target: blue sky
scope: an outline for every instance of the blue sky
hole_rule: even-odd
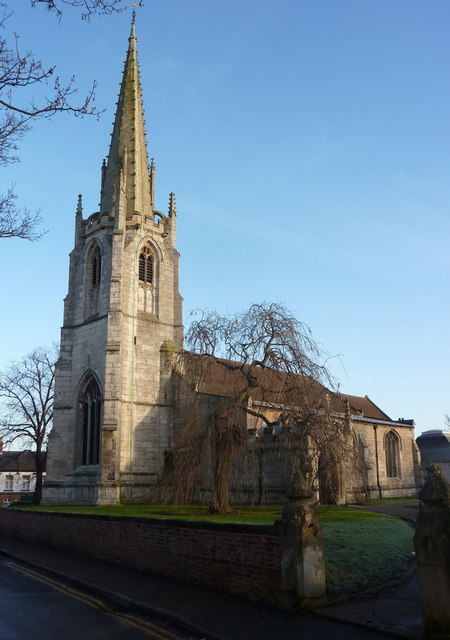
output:
[[[136,26],[150,157],[156,158],[156,207],[166,212],[170,191],[176,192],[181,284],[187,325],[190,310],[207,307],[231,313],[263,300],[281,302],[310,327],[315,338],[333,358],[328,362],[344,393],[368,396],[393,418],[415,418],[417,435],[427,429],[444,427],[444,414],[450,411],[449,295],[450,273],[450,49],[448,42],[450,3],[446,1],[383,0],[378,2],[361,0],[147,0],[137,12]],[[50,122],[38,122],[19,147],[21,163],[2,170],[2,191],[15,182],[20,204],[41,211],[49,232],[39,243],[3,239],[0,244],[1,298],[0,368],[35,348],[59,339],[78,192],[82,194],[85,217],[98,209],[101,161],[107,154],[131,20],[131,11],[82,23],[78,12],[67,7],[60,23],[40,7],[14,2],[9,27],[19,34],[22,50],[30,50],[47,65],[57,63],[61,79],[75,75],[81,95],[97,80],[97,107],[106,109],[99,121],[61,116]]]

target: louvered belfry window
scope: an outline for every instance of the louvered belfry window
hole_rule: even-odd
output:
[[[149,247],[145,246],[141,252],[139,258],[139,280],[145,283],[153,283],[153,257]]]

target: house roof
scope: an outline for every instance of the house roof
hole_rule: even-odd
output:
[[[4,451],[0,453],[0,472],[35,472],[36,468],[35,459],[35,454],[29,451]],[[44,467],[45,469],[46,453],[42,454],[44,461]]]

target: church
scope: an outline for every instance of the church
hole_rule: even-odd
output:
[[[179,254],[176,248],[176,227],[177,217],[174,193],[170,194],[167,212],[155,209],[155,165],[148,157],[137,53],[137,41],[133,19],[108,157],[101,167],[100,210],[84,217],[82,199],[79,195],[75,221],[75,242],[70,257],[68,294],[65,299],[60,354],[56,367],[53,429],[49,437],[46,480],[43,495],[44,504],[113,504],[150,501],[173,450],[174,427],[180,415],[171,357],[183,347],[182,299],[179,292]],[[346,419],[356,438],[364,469],[351,486],[339,486],[338,502],[350,501],[362,492],[368,497],[414,495],[421,485],[420,460],[414,437],[414,423],[410,420],[392,420],[367,397],[334,396],[336,414]],[[266,449],[265,493],[269,500],[279,500],[286,487],[273,464],[273,441],[270,433]],[[215,388],[216,381],[212,378],[202,386],[192,385],[192,393],[201,395],[205,404],[211,405],[225,390]]]

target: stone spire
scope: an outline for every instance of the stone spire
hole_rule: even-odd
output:
[[[132,218],[134,214],[138,214],[144,218],[153,213],[152,191],[150,182],[144,118],[137,53],[137,41],[135,31],[135,24],[133,15],[128,49],[117,106],[110,148],[106,166],[102,172],[102,183],[100,211],[114,216],[114,209],[118,199],[124,198],[125,202],[126,218]]]

